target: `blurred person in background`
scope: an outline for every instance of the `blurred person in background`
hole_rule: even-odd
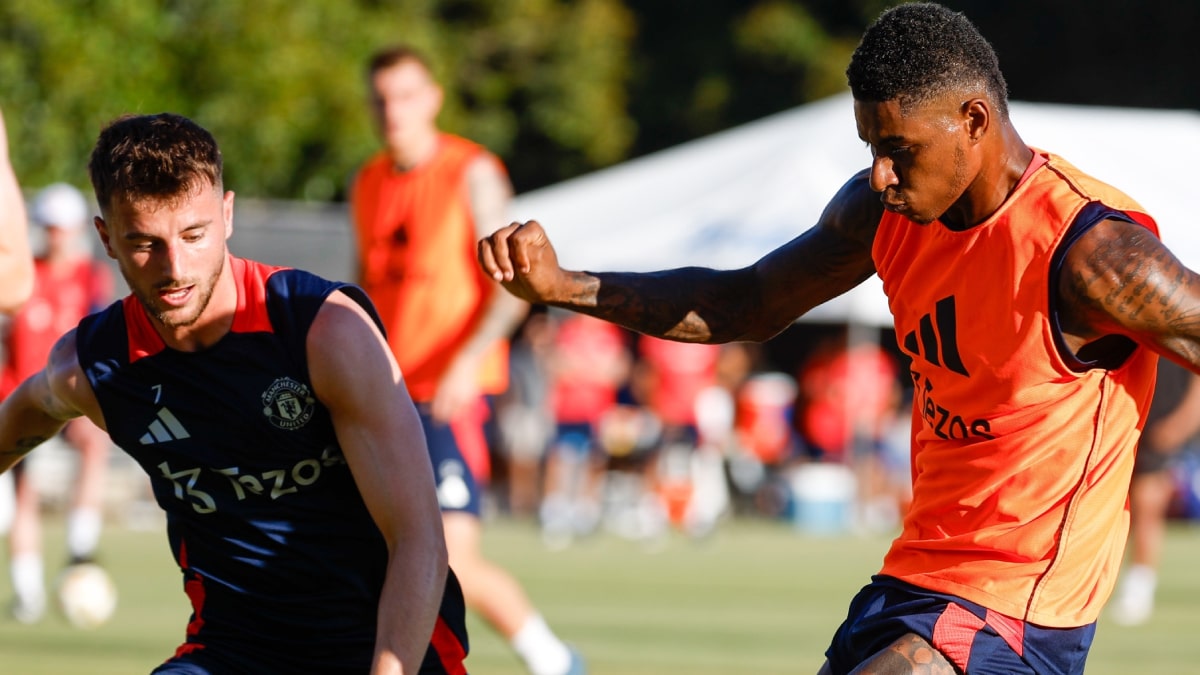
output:
[[[770,339],[813,308],[879,275],[915,385],[911,453],[913,500],[880,570],[856,595],[825,653],[822,673],[1083,673],[1099,616],[1114,586],[1128,531],[1127,499],[1137,440],[1149,408],[1159,353],[1200,372],[1200,276],[1183,266],[1158,238],[1157,223],[1130,196],[1083,173],[1061,157],[1025,144],[1008,115],[1008,90],[994,50],[967,17],[935,3],[913,2],[886,9],[864,33],[847,68],[858,135],[871,151],[870,166],[848,178],[813,226],[745,268],[729,270],[688,267],[644,273],[563,270],[543,226],[535,221],[511,224],[478,244],[481,267],[520,298],[601,317],[640,333],[687,342],[714,343]]]
[[[82,193],[70,184],[56,183],[41,190],[34,199],[30,211],[32,222],[41,232],[42,246],[35,259],[35,281],[33,295],[8,323],[4,336],[6,358],[0,376],[0,397],[7,397],[18,385],[43,368],[56,342],[85,316],[108,305],[114,298],[113,276],[108,266],[94,258],[87,229],[91,222],[91,212]],[[78,451],[77,470],[67,518],[67,540],[68,566],[93,562],[102,527],[106,470],[111,443],[106,433],[84,416],[68,422],[60,434],[67,444]],[[16,504],[8,540],[11,579],[15,596],[11,610],[14,617],[25,624],[39,621],[46,607],[45,568],[42,551],[41,500],[36,481],[23,463],[14,466]]]
[[[550,401],[550,365],[556,328],[547,311],[535,308],[522,324],[512,342],[509,357],[509,385],[506,391],[497,397],[495,404],[499,451],[504,455],[507,465],[508,503],[510,513],[515,517],[536,516],[542,496],[542,466],[554,434],[554,421]]]
[[[742,452],[742,442],[751,439],[761,426],[749,434],[741,416],[740,395],[752,381],[761,376],[762,353],[760,344],[740,342],[720,345],[712,371],[712,381],[697,392],[693,405],[697,441],[690,463],[690,492],[682,518],[683,531],[695,539],[711,534],[723,517],[736,511],[734,495],[737,485],[734,475],[735,463]]]
[[[12,312],[27,300],[33,289],[33,265],[29,241],[25,203],[10,158],[8,138],[3,116],[0,112],[0,314]]]
[[[723,486],[723,458],[713,455],[711,446],[702,446],[696,407],[703,392],[716,385],[718,362],[722,349],[719,345],[689,344],[642,335],[637,340],[637,366],[644,381],[645,404],[661,423],[661,435],[653,457],[647,465],[647,483],[657,502],[648,498],[644,504],[646,523],[651,525],[645,536],[654,539],[662,534],[654,529],[670,524],[698,535],[707,534],[712,528],[723,507],[721,493],[702,489],[703,498],[719,500],[716,506],[692,504],[697,495],[697,481],[710,479],[713,462],[719,467]],[[689,520],[689,514],[703,514],[699,520]],[[656,517],[652,512],[661,508],[663,517]]]
[[[550,403],[555,423],[555,433],[546,462],[545,480],[540,515],[543,539],[552,548],[563,548],[575,538],[590,535],[601,521],[605,454],[597,438],[601,421],[617,404],[618,392],[628,381],[632,360],[627,332],[608,322],[583,315],[556,312],[553,346],[549,361]]]
[[[724,458],[723,481],[726,477],[729,506],[737,513],[778,516],[786,504],[786,494],[773,490],[775,468],[792,455],[795,446],[791,424],[794,384],[791,377],[775,370],[766,362],[762,343],[733,342],[722,345],[715,370],[715,385],[702,391],[696,410],[701,446]]]
[[[1131,518],[1131,527],[1126,566],[1112,602],[1109,614],[1113,621],[1121,625],[1139,625],[1149,620],[1153,612],[1158,570],[1166,531],[1167,519],[1177,491],[1177,481],[1174,469],[1181,455],[1195,442],[1200,431],[1200,376],[1166,359],[1160,359],[1156,386],[1149,413],[1138,447],[1129,494]]]
[[[787,475],[797,462],[804,461],[793,427],[797,387],[794,376],[778,371],[766,371],[752,374],[736,392],[735,425],[738,454],[731,464],[730,477],[739,490],[753,498],[754,511],[759,515],[774,517],[785,517],[793,501]]]
[[[854,470],[857,486],[858,524],[870,531],[888,531],[898,522],[907,497],[907,486],[910,481],[905,447],[894,447],[893,429],[899,420],[902,395],[895,358],[875,342],[862,342],[850,345],[843,331],[819,345],[800,367],[797,376],[798,385],[794,422],[806,455],[814,461],[842,463]]]
[[[470,140],[441,131],[436,124],[444,94],[424,56],[409,46],[383,48],[370,59],[367,71],[372,110],[384,147],[361,166],[350,189],[350,208],[357,240],[358,281],[377,306],[390,345],[419,412],[433,462],[451,565],[460,578],[468,607],[477,612],[511,644],[533,675],[560,675],[583,672],[582,659],[553,633],[514,576],[485,557],[482,550],[482,489],[489,477],[489,449],[484,425],[490,413],[486,395],[500,394],[507,386],[508,341],[528,312],[528,304],[504,292],[475,265],[474,242],[505,224],[512,190],[505,168],[493,154]]]

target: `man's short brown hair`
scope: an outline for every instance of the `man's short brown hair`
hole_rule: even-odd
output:
[[[115,202],[168,201],[192,194],[197,188],[210,186],[222,190],[223,161],[216,140],[208,131],[186,117],[168,112],[150,115],[125,115],[111,122],[101,131],[89,161],[88,169],[98,205],[105,213]]]
[[[410,45],[394,45],[378,50],[368,61],[367,74],[369,78],[379,71],[387,69],[406,61],[413,61],[421,65],[432,76],[433,70],[429,61],[421,51]]]

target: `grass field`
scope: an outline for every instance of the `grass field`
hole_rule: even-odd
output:
[[[850,597],[877,567],[888,541],[882,538],[804,536],[783,523],[729,522],[712,539],[696,543],[679,537],[653,553],[625,540],[602,536],[557,553],[544,550],[532,525],[501,520],[490,524],[485,545],[490,555],[516,573],[557,631],[587,654],[592,675],[707,675],[813,673]],[[0,620],[0,673],[7,675],[118,674],[147,673],[181,642],[188,609],[162,533],[108,528],[101,551],[120,588],[120,605],[115,619],[92,633],[75,630],[53,612],[37,626],[19,625],[5,615]],[[1195,573],[1200,555],[1200,532],[1181,526],[1171,531],[1163,567],[1159,606],[1153,621],[1140,628],[1122,628],[1102,620],[1087,671],[1090,675],[1141,673],[1187,673],[1200,671],[1200,574]],[[472,618],[470,669],[474,675],[521,675],[523,671],[509,649],[486,627]],[[47,533],[51,561],[60,560],[62,527],[54,522]],[[0,603],[9,599],[7,568],[0,561]]]

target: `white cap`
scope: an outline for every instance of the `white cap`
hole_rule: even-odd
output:
[[[82,228],[87,224],[90,215],[88,206],[84,197],[78,189],[68,183],[54,183],[42,189],[35,197],[30,213],[33,224],[43,227],[57,227],[74,230]]]

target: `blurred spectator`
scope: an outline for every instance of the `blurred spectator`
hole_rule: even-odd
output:
[[[628,380],[632,359],[629,334],[613,324],[583,315],[563,314],[559,318],[550,364],[552,408],[556,425],[556,433],[547,460],[544,493],[540,514],[545,541],[554,548],[565,545],[574,537],[591,533],[600,522],[605,456],[597,441],[598,429],[602,418],[616,406],[618,391]]]
[[[666,514],[653,485],[653,466],[662,438],[663,424],[645,403],[649,395],[646,369],[638,364],[635,357],[629,382],[619,390],[616,405],[602,415],[598,424],[598,440],[604,455],[602,497],[601,507],[605,523],[609,529],[623,537],[653,542],[665,532]]]
[[[1195,442],[1200,431],[1200,377],[1164,357],[1159,359],[1157,382],[1150,409],[1137,450],[1130,489],[1131,524],[1128,563],[1113,600],[1110,615],[1114,622],[1123,625],[1136,625],[1146,622],[1153,612],[1159,562],[1165,535],[1166,521],[1177,488],[1173,470],[1182,452]]]
[[[47,187],[38,193],[31,208],[32,223],[40,229],[44,242],[36,257],[34,294],[13,317],[5,334],[6,358],[0,378],[0,394],[6,396],[21,382],[44,367],[54,343],[86,315],[111,303],[115,289],[110,269],[92,256],[89,237],[85,237],[91,214],[80,190],[61,182]],[[111,444],[108,435],[83,416],[68,423],[61,432],[65,441],[79,451],[80,459],[67,522],[67,545],[70,565],[92,561],[101,534],[105,471]],[[40,518],[40,500],[37,487],[24,462],[14,466],[16,505],[9,535],[10,573],[15,595],[11,613],[22,623],[36,623],[44,614],[46,599]]]
[[[895,525],[906,502],[909,482],[907,446],[896,446],[894,429],[905,422],[898,415],[902,398],[895,359],[875,342],[859,342],[849,346],[843,334],[819,346],[801,366],[798,373],[798,393],[795,408],[795,426],[806,454],[816,461],[841,462],[853,468],[858,480],[859,523],[873,530],[885,530]]]
[[[857,451],[873,452],[885,437],[889,426],[894,422],[901,393],[897,378],[898,370],[894,358],[875,343],[861,343],[847,348],[845,338],[840,336],[820,345],[799,369],[796,427],[813,458],[831,461],[847,459]]]
[[[687,514],[695,508],[708,511],[707,505],[692,507],[692,501],[695,494],[694,455],[700,440],[696,412],[698,398],[703,391],[715,385],[717,365],[722,346],[669,341],[644,335],[638,339],[639,366],[646,392],[646,405],[662,424],[662,435],[654,461],[647,464],[647,485],[659,495],[659,505],[649,500],[642,506],[647,512],[645,522],[650,525],[647,535],[654,537],[661,520],[651,512],[656,508],[665,508],[666,522],[682,527],[687,526]],[[700,532],[708,528],[702,523],[692,523]]]
[[[500,450],[505,456],[507,468],[509,510],[515,516],[527,516],[535,513],[541,500],[541,465],[554,434],[554,420],[550,405],[550,364],[555,338],[554,322],[546,311],[536,311],[529,315],[512,341],[509,357],[510,371],[509,387],[496,401],[496,420]]]
[[[736,426],[740,447],[765,466],[779,467],[796,455],[796,444],[792,424],[792,420],[797,388],[795,379],[783,372],[763,372],[751,376],[739,390],[737,400],[737,417]]]
[[[739,427],[739,393],[758,367],[762,357],[761,345],[757,343],[735,342],[721,345],[714,368],[714,383],[700,390],[694,404],[698,441],[691,463],[692,491],[684,517],[684,528],[693,536],[701,536],[710,532],[720,518],[728,513],[733,505],[730,482],[738,489],[738,480],[745,456],[741,449]],[[758,474],[749,478],[757,483]],[[756,473],[761,474],[760,467],[754,466]]]
[[[785,476],[788,466],[798,460],[798,446],[792,423],[797,392],[796,379],[782,372],[773,371],[757,373],[750,377],[737,392],[736,425],[738,444],[741,453],[738,471],[731,474],[742,491],[753,495],[754,508],[758,514],[773,517],[785,516],[790,502],[790,491]]]

